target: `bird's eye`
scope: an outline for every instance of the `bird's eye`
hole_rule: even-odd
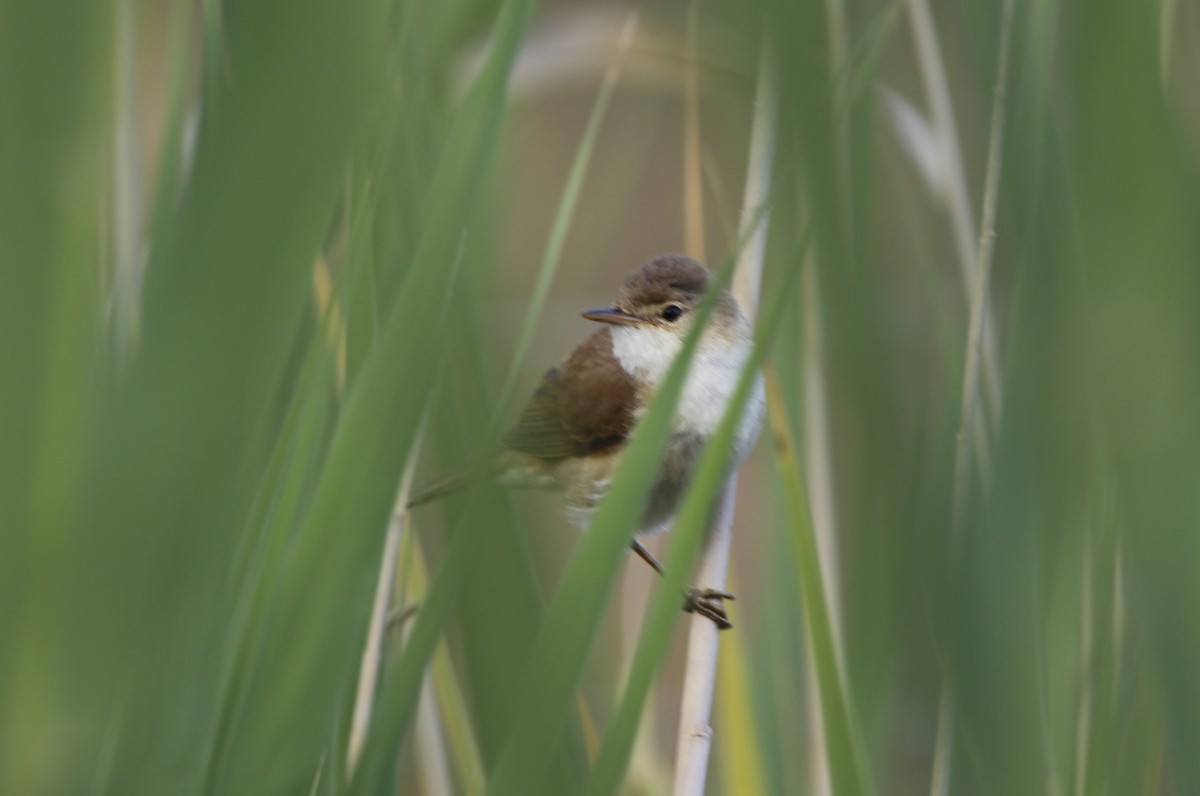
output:
[[[678,304],[670,304],[663,309],[661,315],[662,318],[669,322],[673,322],[679,319],[683,313],[683,309]]]

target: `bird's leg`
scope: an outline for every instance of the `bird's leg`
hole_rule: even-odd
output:
[[[690,613],[697,613],[708,618],[722,630],[731,628],[732,624],[721,601],[735,599],[734,595],[725,591],[706,588],[689,587],[684,594],[683,610]],[[635,538],[631,543],[632,550],[644,561],[660,574],[664,575],[664,566]]]
[[[660,575],[665,575],[665,571],[663,566],[654,555],[649,552],[638,540],[634,539],[631,542],[631,549]]]

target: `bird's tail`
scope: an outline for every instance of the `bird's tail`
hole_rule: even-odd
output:
[[[475,474],[471,471],[465,470],[450,475],[441,477],[425,485],[420,489],[414,492],[407,503],[407,508],[412,508],[423,505],[459,491],[471,483]]]
[[[555,487],[556,481],[551,465],[545,461],[529,455],[512,451],[504,451],[487,463],[475,469],[468,469],[434,480],[413,493],[405,508],[413,508],[439,499],[481,481],[491,481],[500,487],[524,489],[549,489]]]

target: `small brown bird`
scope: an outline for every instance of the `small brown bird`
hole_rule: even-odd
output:
[[[558,365],[548,371],[513,428],[504,438],[505,450],[495,459],[495,479],[501,486],[556,489],[564,495],[567,515],[585,528],[610,483],[627,442],[664,379],[692,323],[693,312],[712,283],[712,272],[696,261],[680,254],[664,254],[645,262],[624,281],[613,307],[584,312],[582,317],[604,324]],[[695,353],[676,409],[666,453],[638,527],[638,535],[649,535],[669,528],[707,441],[714,435],[751,350],[752,327],[731,294],[723,289]],[[735,469],[754,444],[762,424],[764,397],[761,381],[757,383],[738,427],[729,467]],[[733,596],[723,591],[690,589],[683,607],[709,617],[722,629],[731,626],[720,601]],[[460,477],[432,485],[412,500],[410,507],[436,498],[462,484]],[[640,556],[661,573],[660,563],[635,538],[630,544]]]

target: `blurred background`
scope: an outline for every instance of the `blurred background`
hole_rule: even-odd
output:
[[[0,791],[7,793],[596,793],[607,770],[625,794],[671,793],[686,633],[678,622],[633,734],[614,723],[656,578],[632,556],[568,644],[587,654],[581,669],[538,636],[581,542],[552,494],[505,494],[483,485],[405,516],[392,514],[399,488],[480,463],[548,367],[592,331],[580,311],[609,304],[625,274],[652,255],[679,250],[719,268],[738,254],[752,137],[767,143],[760,177],[769,183],[763,305],[782,304],[768,340],[770,424],[740,473],[730,581],[734,630],[722,634],[708,794],[1183,794],[1200,792],[1200,94],[1200,9],[1188,2],[845,0],[581,2],[349,0],[334,4],[199,0],[2,1],[0,43]],[[491,775],[531,743],[545,752],[540,769]],[[564,684],[566,703],[528,685],[541,672]],[[526,729],[531,714],[555,716],[552,739]]]

